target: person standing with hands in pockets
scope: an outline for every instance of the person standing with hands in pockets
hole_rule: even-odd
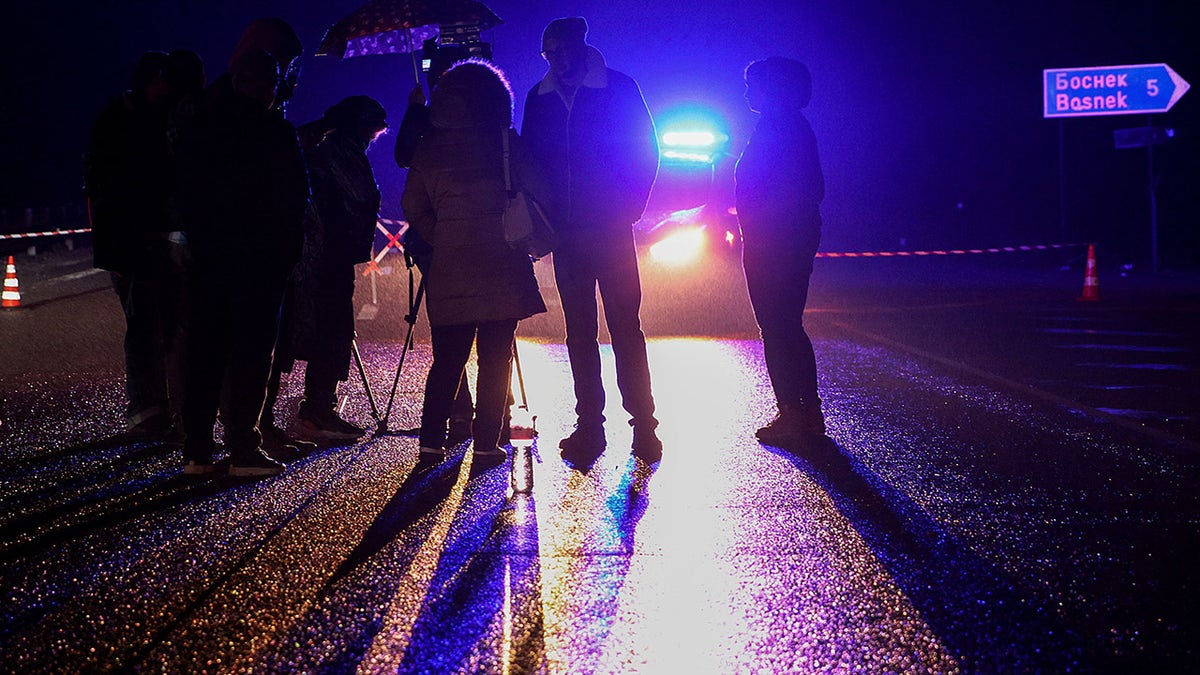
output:
[[[549,66],[547,76],[528,93],[521,132],[564,210],[554,218],[559,239],[553,255],[555,277],[565,317],[567,350],[574,382],[577,421],[573,433],[559,443],[564,458],[578,465],[590,465],[605,448],[604,416],[605,400],[598,342],[597,286],[603,303],[615,360],[618,387],[633,430],[633,454],[652,462],[661,458],[645,339],[640,323],[641,288],[632,226],[643,214],[658,168],[658,148],[653,120],[635,80],[606,66],[603,54],[586,42],[587,23],[581,16],[553,20],[543,31],[542,54]]]

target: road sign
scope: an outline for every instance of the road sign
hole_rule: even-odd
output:
[[[1058,69],[1046,69],[1043,73],[1045,118],[1152,113],[1168,111],[1191,86],[1165,63]]]

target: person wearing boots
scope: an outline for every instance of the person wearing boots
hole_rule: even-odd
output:
[[[649,461],[658,461],[663,447],[655,431],[657,425],[645,339],[640,323],[641,288],[632,225],[642,217],[658,168],[658,149],[653,119],[634,79],[607,67],[601,53],[585,41],[588,26],[582,16],[553,20],[543,31],[541,52],[549,67],[545,78],[526,95],[522,133],[564,211],[556,220],[558,242],[553,255],[554,271],[565,319],[567,349],[574,383],[577,423],[572,434],[560,442],[564,457],[582,465],[594,460],[605,448],[604,416],[605,400],[598,343],[597,286],[600,293],[611,338],[622,405],[631,418],[634,454]]]
[[[431,247],[426,283],[426,303],[432,339],[433,361],[426,382],[419,443],[421,459],[435,460],[444,457],[448,418],[456,390],[474,343],[478,359],[476,410],[472,424],[474,461],[486,464],[503,461],[507,453],[499,447],[509,387],[515,330],[519,320],[545,311],[529,255],[507,245],[501,217],[507,198],[503,177],[503,148],[506,135],[511,149],[512,174],[518,186],[540,201],[549,199],[548,189],[519,136],[512,129],[512,92],[501,70],[488,62],[474,59],[455,64],[442,77],[432,96],[431,128],[416,149],[402,197],[403,210],[412,227]]]
[[[775,446],[802,443],[825,434],[825,426],[818,391],[814,348],[802,322],[814,260],[820,240],[822,221],[819,208],[825,189],[815,136],[803,112],[812,97],[811,77],[805,64],[779,56],[751,63],[745,70],[746,98],[749,108],[760,116],[755,129],[735,168],[735,201],[743,242],[743,267],[752,306],[760,329],[766,365],[779,410],[775,418],[755,433],[761,442]]]

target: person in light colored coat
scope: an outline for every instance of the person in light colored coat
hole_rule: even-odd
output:
[[[420,439],[422,455],[442,456],[451,404],[473,342],[478,356],[477,400],[473,429],[475,458],[504,458],[504,451],[497,446],[504,418],[516,326],[519,320],[545,311],[529,256],[508,246],[501,221],[507,198],[503,176],[502,135],[509,135],[514,185],[540,201],[549,198],[545,183],[516,132],[512,128],[512,92],[500,69],[480,59],[458,62],[442,76],[431,101],[432,128],[417,147],[405,184],[401,205],[410,225],[433,248],[424,280],[434,359],[426,384]]]

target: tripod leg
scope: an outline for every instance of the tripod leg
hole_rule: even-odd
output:
[[[356,335],[352,340],[352,348],[357,368],[363,383],[371,408],[373,416],[377,423],[380,421],[379,409],[377,405],[368,379],[365,370],[356,339]]]
[[[416,295],[409,314],[405,318],[409,325],[393,381],[385,414],[379,423],[379,431],[386,431],[387,420],[389,419],[406,355],[413,345],[413,336],[416,320],[417,312],[424,294],[425,286],[425,281],[423,277],[417,289]]]
[[[514,337],[513,346],[513,355],[515,367],[518,379],[519,388],[521,395],[522,403],[520,406],[528,410],[528,405],[525,386],[523,376],[519,355],[515,338]]]

